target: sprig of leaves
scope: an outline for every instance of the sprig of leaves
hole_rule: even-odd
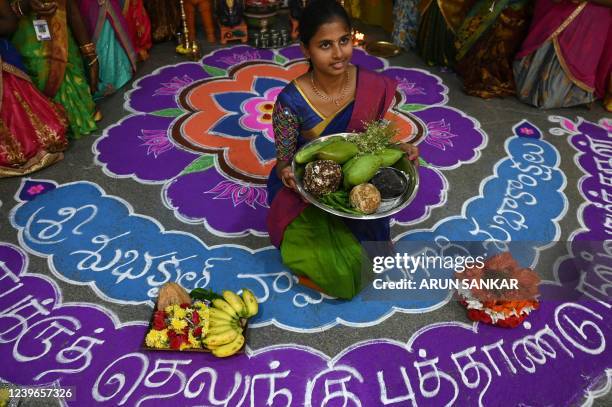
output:
[[[378,152],[389,146],[398,133],[398,131],[393,124],[382,120],[365,123],[365,131],[360,133],[354,134],[347,139],[358,147],[361,154],[373,154]]]
[[[222,298],[222,296],[221,296],[210,289],[199,288],[195,288],[189,294],[191,298],[195,300],[206,301],[212,302],[213,300],[218,298]]]

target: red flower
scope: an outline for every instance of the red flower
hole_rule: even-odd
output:
[[[183,309],[185,309],[189,307],[191,305],[187,303],[183,303],[179,305],[181,306],[180,307]]]
[[[200,337],[202,334],[202,328],[203,327],[199,326],[195,328],[194,332],[194,336],[196,337]]]
[[[507,301],[534,301],[539,294],[538,287],[540,280],[539,276],[532,270],[527,268],[521,268],[508,251],[489,258],[484,263],[484,267],[480,268],[475,267],[469,268],[461,273],[456,273],[455,277],[459,279],[476,280],[502,280],[516,279],[518,283],[518,289],[483,289],[475,288],[471,289],[472,295],[478,300],[485,304],[502,304]]]
[[[166,328],[166,324],[165,321],[166,315],[164,311],[156,311],[154,315],[153,324],[153,328],[156,330],[162,330]]]
[[[185,335],[169,335],[170,343],[170,348],[175,349],[180,349],[181,344],[186,343],[188,343],[188,337]]]
[[[192,313],[192,321],[195,325],[199,324],[200,320],[200,318],[198,312],[194,310]]]

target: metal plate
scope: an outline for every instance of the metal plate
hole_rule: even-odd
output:
[[[366,44],[365,49],[369,54],[379,57],[385,58],[392,57],[397,55],[402,51],[399,47],[389,42],[385,41],[378,41]]]
[[[297,170],[300,165],[293,160],[292,163],[292,170],[295,175],[297,187],[300,194],[311,203],[323,210],[334,215],[346,218],[357,219],[376,219],[390,216],[400,211],[410,204],[416,195],[419,184],[419,178],[417,169],[411,161],[405,160],[408,164],[405,171],[401,171],[405,175],[408,186],[403,194],[394,199],[383,200],[378,208],[377,212],[370,214],[357,215],[339,211],[324,204],[304,189],[302,177]],[[323,142],[329,138],[339,136],[347,138],[354,133],[339,133],[318,138],[304,145],[300,150],[309,146]]]

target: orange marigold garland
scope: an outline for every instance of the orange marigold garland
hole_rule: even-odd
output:
[[[539,294],[538,286],[540,279],[534,271],[528,268],[521,268],[509,252],[505,252],[487,259],[482,268],[472,267],[467,269],[463,272],[454,274],[457,280],[470,280],[468,286],[473,288],[468,289],[460,288],[458,294],[460,303],[466,307],[468,316],[471,320],[507,328],[513,328],[521,324],[530,313],[540,307],[537,298]],[[489,280],[516,280],[518,288],[512,289],[503,289],[489,288],[482,284],[472,284],[473,281],[481,282]],[[460,283],[460,287],[466,285]]]

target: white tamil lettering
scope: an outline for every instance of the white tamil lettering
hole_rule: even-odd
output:
[[[388,396],[388,389],[384,377],[383,371],[378,371],[377,376],[380,392],[380,401],[383,405],[387,405],[405,402],[409,400],[412,407],[417,407],[416,396],[414,392],[408,375],[405,367],[400,365],[400,371],[403,383],[404,383],[406,393],[391,397]],[[399,391],[394,380],[394,390]]]
[[[479,406],[483,406],[483,399],[492,381],[492,375],[490,370],[484,363],[475,360],[472,356],[476,351],[476,347],[472,346],[460,352],[451,353],[451,357],[461,376],[462,381],[465,386],[470,389],[476,389],[481,386],[481,370],[486,378],[486,382],[479,394]],[[467,363],[463,364],[460,359],[467,359]],[[473,379],[469,379],[471,375]],[[472,371],[472,374],[467,373]]]
[[[94,346],[103,344],[106,341],[89,336],[82,336],[69,346],[59,351],[56,356],[56,361],[61,364],[68,365],[84,359],[81,365],[77,367],[58,369],[53,369],[45,371],[34,377],[34,381],[39,381],[44,377],[53,373],[64,374],[73,374],[81,372],[90,366],[93,357],[92,350]],[[104,329],[99,328],[94,331],[97,334],[103,333]]]
[[[138,407],[143,404],[148,400],[167,399],[172,397],[182,392],[185,387],[186,380],[187,380],[186,376],[178,367],[179,365],[183,366],[187,366],[191,364],[192,360],[157,359],[153,368],[145,378],[144,383],[143,381],[144,386],[150,389],[163,387],[175,378],[179,381],[176,385],[176,391],[169,393],[150,394],[138,400],[135,407]]]
[[[123,356],[115,360],[106,367],[98,377],[92,389],[92,398],[98,402],[107,402],[116,398],[125,388],[127,384],[127,379],[136,373],[138,368],[134,366],[134,360],[140,363],[140,371],[137,378],[129,389],[125,393],[116,405],[121,406],[125,404],[139,386],[145,376],[149,366],[148,358],[144,355],[138,352],[134,352]],[[111,375],[104,383],[103,381],[108,371],[115,368],[125,361],[125,372],[129,372],[129,374],[119,371]],[[102,391],[106,392],[108,388],[111,394],[103,395]],[[104,388],[99,387],[103,384]]]
[[[555,321],[557,328],[565,339],[578,350],[591,355],[598,355],[602,353],[606,346],[605,336],[597,324],[591,320],[582,320],[578,326],[575,321],[575,315],[573,319],[568,314],[572,311],[582,311],[600,321],[604,318],[590,309],[580,304],[572,303],[567,303],[558,307],[555,311]],[[572,330],[570,332],[561,322],[565,322],[571,326]],[[592,328],[586,331],[586,327]]]
[[[517,370],[511,361],[509,357],[503,348],[504,339],[500,339],[500,340],[491,344],[487,345],[483,345],[480,349],[487,357],[494,369],[497,375],[501,376],[502,374],[497,364],[491,355],[490,350],[497,349],[503,358],[503,363],[508,369],[512,374],[516,374]]]
[[[265,380],[268,386],[268,391],[266,401],[266,406],[273,406],[277,397],[283,397],[287,403],[284,407],[290,407],[292,404],[293,396],[291,392],[288,388],[281,388],[277,391],[277,380],[285,378],[289,376],[291,370],[284,370],[286,371],[275,373],[264,373],[253,375],[250,390],[250,407],[259,407],[261,404],[256,403],[255,397],[256,391],[256,384],[257,380]],[[272,361],[269,365],[270,370],[275,370],[280,366],[280,362],[276,361]]]
[[[53,340],[57,337],[61,338],[56,341],[55,348],[62,348],[64,342],[81,328],[81,324],[79,320],[73,317],[67,316],[52,316],[39,321],[33,324],[26,330],[22,332],[15,342],[13,349],[13,357],[19,362],[30,362],[41,358],[48,354],[54,346]],[[33,339],[39,340],[43,348],[40,352],[35,353],[36,347]],[[34,336],[34,334],[39,327],[46,327]],[[22,342],[26,342],[22,347]],[[26,350],[30,355],[26,355]]]
[[[422,396],[428,399],[436,397],[440,393],[442,386],[442,381],[444,380],[453,387],[453,395],[450,400],[443,404],[446,406],[452,406],[457,398],[459,393],[458,385],[455,380],[447,373],[439,370],[437,364],[440,362],[438,357],[427,359],[427,353],[425,349],[419,349],[418,354],[419,358],[426,359],[421,361],[415,361],[413,364],[417,371],[419,382],[419,390]],[[432,382],[433,379],[433,388],[428,389],[426,384]]]
[[[12,292],[16,291],[23,286],[20,279],[18,275],[12,272],[6,264],[5,262],[0,260],[0,298],[4,297]]]
[[[3,322],[2,324],[6,329],[0,332],[0,343],[8,343],[14,341],[28,329],[28,322],[38,316],[48,316],[52,307],[53,299],[49,298],[40,301],[31,295],[28,295],[0,312],[0,321],[15,321],[14,325],[10,325],[10,322]],[[12,332],[16,332],[11,336],[7,335]]]
[[[216,394],[216,385],[218,378],[218,374],[216,370],[210,367],[204,367],[199,369],[191,376],[187,382],[183,393],[186,398],[190,399],[201,398],[201,395],[207,385],[205,381],[200,382],[197,388],[192,390],[192,385],[205,374],[210,377],[210,383],[208,383],[208,389],[207,402],[215,406],[228,406],[230,401],[238,391],[242,382],[242,376],[240,372],[236,371],[234,374],[234,384],[231,390],[226,392],[225,398],[221,399],[218,399]]]

